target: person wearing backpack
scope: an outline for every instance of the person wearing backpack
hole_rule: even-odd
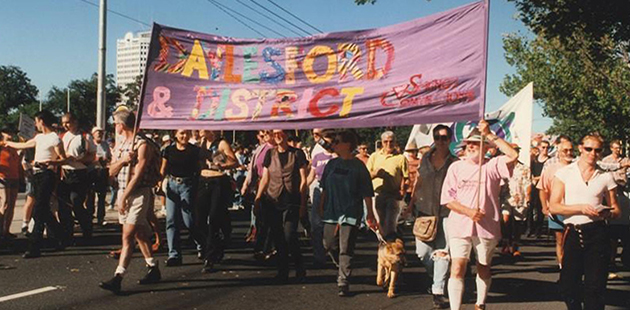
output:
[[[121,110],[114,113],[114,121],[116,133],[122,137],[114,149],[112,162],[109,169],[110,176],[116,177],[119,185],[118,197],[119,221],[123,226],[122,233],[122,249],[114,277],[109,280],[100,283],[100,287],[118,294],[121,290],[121,284],[131,260],[134,246],[134,238],[138,245],[147,263],[148,273],[137,283],[142,284],[156,283],[162,278],[158,265],[158,260],[154,258],[150,242],[151,228],[148,219],[148,213],[153,211],[153,202],[154,198],[153,189],[161,178],[160,171],[160,157],[159,148],[153,141],[134,134],[135,116],[131,111]]]
[[[59,204],[59,219],[65,231],[64,238],[66,242],[71,243],[73,238],[74,226],[74,222],[75,218],[79,222],[84,238],[89,240],[92,236],[92,217],[83,206],[85,201],[88,189],[88,172],[87,165],[93,161],[94,157],[94,153],[91,149],[86,139],[79,130],[78,121],[77,117],[71,113],[66,113],[62,118],[62,125],[66,131],[61,137],[65,152],[67,156],[67,161],[62,167],[61,181],[58,185],[57,193]]]

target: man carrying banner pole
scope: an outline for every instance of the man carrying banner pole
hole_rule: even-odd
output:
[[[488,124],[485,120],[481,120],[478,126],[464,141],[466,148],[466,159],[452,164],[449,168],[442,189],[441,203],[453,211],[449,214],[448,222],[449,242],[452,261],[451,272],[448,287],[451,309],[460,309],[464,290],[464,279],[467,263],[473,248],[477,259],[477,294],[476,309],[485,309],[485,302],[491,282],[490,266],[493,252],[500,238],[500,207],[499,202],[500,182],[502,178],[509,178],[513,167],[518,159],[518,153],[505,141],[491,132]],[[490,142],[494,143],[504,155],[488,160],[482,159],[488,147],[483,145]]]

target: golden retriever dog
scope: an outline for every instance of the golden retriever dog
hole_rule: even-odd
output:
[[[405,253],[403,239],[398,238],[391,242],[380,243],[378,251],[378,264],[376,284],[379,286],[383,286],[389,284],[388,293],[387,295],[390,299],[396,297],[395,289],[399,276],[402,272],[403,266],[405,262]]]

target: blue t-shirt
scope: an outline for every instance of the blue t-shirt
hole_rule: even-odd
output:
[[[329,161],[325,167],[322,177],[321,186],[325,192],[325,196],[323,222],[334,224],[345,224],[357,226],[363,215],[363,201],[365,197],[374,197],[374,192],[371,179],[369,172],[363,162],[356,158],[345,160],[341,158],[334,158]]]

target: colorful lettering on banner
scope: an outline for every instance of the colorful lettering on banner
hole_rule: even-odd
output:
[[[310,82],[316,84],[320,84],[329,81],[333,76],[336,70],[336,55],[330,47],[322,45],[319,45],[312,48],[307,55],[302,65],[304,73]],[[323,75],[319,75],[315,72],[313,67],[315,60],[319,56],[327,56],[327,67],[326,71]]]
[[[187,58],[182,74],[187,77],[191,77],[194,71],[197,71],[199,79],[209,79],[207,66],[205,54],[201,45],[199,41],[195,40],[191,54]]]
[[[344,43],[339,45],[338,49],[339,57],[339,82],[345,81],[348,71],[353,75],[356,80],[360,80],[363,76],[362,70],[358,67],[358,63],[361,57],[361,51],[358,45],[351,43]]]
[[[153,100],[148,106],[148,114],[153,117],[158,117],[171,118],[173,115],[173,108],[169,106],[166,106],[166,102],[168,102],[171,96],[170,90],[167,87],[159,86],[154,89],[153,94]]]
[[[270,74],[264,71],[260,73],[260,80],[265,83],[276,84],[280,83],[284,79],[285,75],[285,71],[271,56],[281,56],[283,51],[270,47],[268,47],[263,50],[262,56],[265,62],[269,64],[269,65],[276,70],[276,74]]]
[[[385,40],[381,39],[374,40],[368,40],[366,44],[368,50],[367,77],[369,79],[379,79],[386,75],[391,69],[394,58],[394,48],[392,44]],[[381,48],[385,51],[387,55],[387,59],[384,68],[376,69],[376,52],[377,48]]]
[[[179,128],[196,129],[233,129],[237,130],[330,128],[387,126],[478,119],[482,117],[485,98],[486,51],[488,10],[487,2],[481,1],[432,16],[396,25],[375,29],[322,34],[301,38],[263,39],[245,39],[225,37],[154,25],[147,63],[147,69],[141,100],[142,112],[140,123],[141,128],[169,129]]]
[[[285,52],[285,85],[291,85],[295,84],[295,72],[298,68],[298,63],[296,59],[298,55],[298,47],[289,46],[291,47],[286,47]]]
[[[234,67],[234,45],[225,45],[224,48],[225,52],[224,75],[224,81],[228,83],[241,83],[241,75],[235,74],[233,73]]]
[[[177,40],[160,35],[159,39],[160,45],[160,50],[158,58],[156,63],[153,70],[160,72],[175,73],[180,73],[183,69],[186,59],[187,52],[184,48]],[[175,48],[178,52],[177,57],[178,61],[174,64],[170,64],[167,59],[168,59],[170,53],[169,51],[171,47]]]
[[[253,74],[253,71],[257,69],[258,63],[252,59],[257,53],[257,47],[248,47],[244,49],[243,54],[244,61],[243,68],[243,83],[257,83],[261,80],[259,77]]]

